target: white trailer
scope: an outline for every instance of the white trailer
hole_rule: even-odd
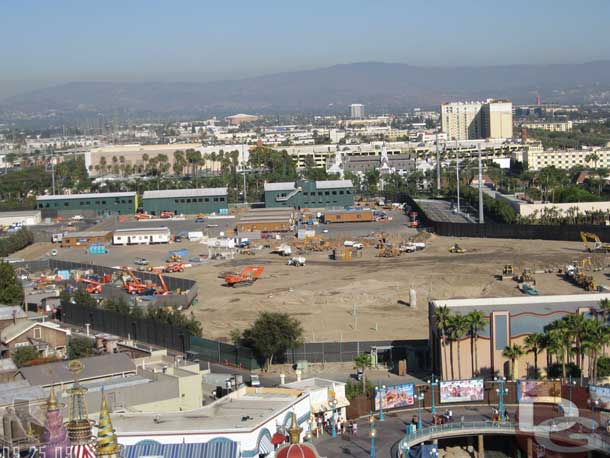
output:
[[[113,245],[139,245],[162,244],[170,243],[171,233],[168,227],[159,227],[155,228],[147,228],[125,229],[120,229],[113,232]]]

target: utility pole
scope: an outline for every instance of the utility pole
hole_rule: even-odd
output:
[[[54,150],[51,159],[52,179],[52,194],[54,195],[56,194],[55,175],[55,153]]]
[[[244,204],[248,203],[247,202],[247,196],[246,181],[247,183],[246,176],[246,165],[244,149],[243,141],[241,146],[242,154],[242,158],[243,178],[243,192]]]
[[[460,187],[459,166],[459,157],[457,151],[456,152],[456,176],[457,196],[457,214],[461,213],[460,204]]]
[[[436,157],[437,179],[437,194],[440,195],[441,191],[441,174],[440,157],[438,141],[438,132],[435,137],[436,153]]]
[[[479,201],[479,223],[484,224],[484,217],[483,194],[483,188],[482,167],[481,150],[479,146],[478,151],[478,157],[479,175],[478,179]]]

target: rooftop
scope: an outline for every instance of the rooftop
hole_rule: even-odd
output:
[[[204,188],[184,189],[149,191],[145,191],[143,194],[143,199],[158,198],[192,197],[215,196],[223,196],[227,195],[227,187],[222,187],[220,188]]]
[[[316,181],[316,188],[319,189],[343,188],[352,188],[353,184],[351,180],[328,180],[324,181]]]
[[[182,434],[186,432],[197,432],[201,433],[224,432],[228,430],[250,431],[279,413],[288,410],[294,403],[303,398],[302,392],[294,389],[280,388],[243,388],[205,407],[187,412],[166,413],[158,420],[155,413],[144,413],[114,414],[112,420],[118,436],[150,434]]]
[[[131,233],[154,232],[161,232],[165,233],[170,231],[171,230],[167,227],[144,227],[140,228],[135,228],[117,229],[113,232],[116,234],[119,233]]]
[[[264,183],[264,191],[290,191],[295,189],[295,183],[293,182],[279,182],[277,183]]]
[[[505,297],[495,298],[452,299],[448,300],[432,300],[431,303],[434,307],[439,307],[446,306],[456,313],[461,314],[466,314],[474,310],[479,310],[488,314],[495,311],[509,311],[511,315],[530,312],[534,312],[537,314],[544,314],[556,311],[575,311],[579,308],[592,308],[597,307],[602,299],[610,299],[610,294],[604,294],[594,293],[592,294],[558,295]]]
[[[82,232],[74,232],[68,233],[63,237],[66,238],[80,238],[101,237],[105,237],[107,236],[112,232],[108,231],[84,231]]]
[[[27,315],[20,306],[8,306],[0,305],[0,320],[4,320],[13,319],[13,313],[17,319],[22,318],[27,318]]]
[[[291,388],[306,391],[321,388],[326,388],[341,385],[345,385],[345,383],[317,377],[310,378],[284,384],[283,387]]]
[[[133,362],[126,353],[119,353],[117,354],[108,354],[94,357],[84,358],[80,360],[84,367],[82,371],[79,375],[79,380],[83,381],[123,374],[136,372],[136,368]],[[51,363],[28,367],[23,367],[19,371],[24,378],[32,385],[51,386],[66,383],[70,383],[74,381],[74,375],[68,370],[65,360]]]
[[[21,217],[34,216],[38,216],[42,213],[41,212],[40,210],[24,210],[20,211],[0,212],[0,218],[7,217]]]
[[[26,381],[17,381],[13,382],[2,383],[0,386],[2,388],[0,391],[0,405],[4,405],[4,406],[13,404],[16,400],[23,401],[33,401],[46,399],[46,393],[40,386],[32,386]]]
[[[136,196],[136,192],[115,192],[111,193],[88,193],[80,194],[58,195],[50,195],[38,196],[36,197],[37,201],[57,200],[74,199],[92,199],[109,198],[132,197],[132,198]]]

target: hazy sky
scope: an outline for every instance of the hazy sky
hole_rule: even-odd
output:
[[[253,76],[275,72],[306,69],[342,63],[369,61],[402,62],[417,65],[481,65],[511,63],[569,63],[610,58],[610,32],[607,23],[610,13],[610,0],[515,0],[502,2],[495,0],[350,0],[298,1],[184,0],[107,0],[94,2],[86,0],[5,0],[0,3],[0,98],[32,89],[70,81],[87,80],[140,81],[202,81]]]

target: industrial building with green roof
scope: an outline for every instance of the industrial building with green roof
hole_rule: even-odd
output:
[[[159,215],[165,211],[170,211],[176,214],[218,213],[222,209],[228,209],[227,187],[222,188],[207,188],[181,189],[157,191],[145,191],[142,198],[142,209],[147,213],[154,215]]]
[[[113,193],[95,193],[64,195],[50,195],[38,196],[36,199],[36,208],[42,211],[44,217],[56,215],[74,215],[79,214],[84,216],[91,215],[134,214],[137,207],[137,194],[134,192],[117,192]]]
[[[341,207],[350,206],[354,204],[354,196],[353,183],[349,180],[330,180],[326,181],[304,181],[273,183],[264,183],[265,201],[265,207],[269,208],[280,207],[303,208],[318,208]]]

